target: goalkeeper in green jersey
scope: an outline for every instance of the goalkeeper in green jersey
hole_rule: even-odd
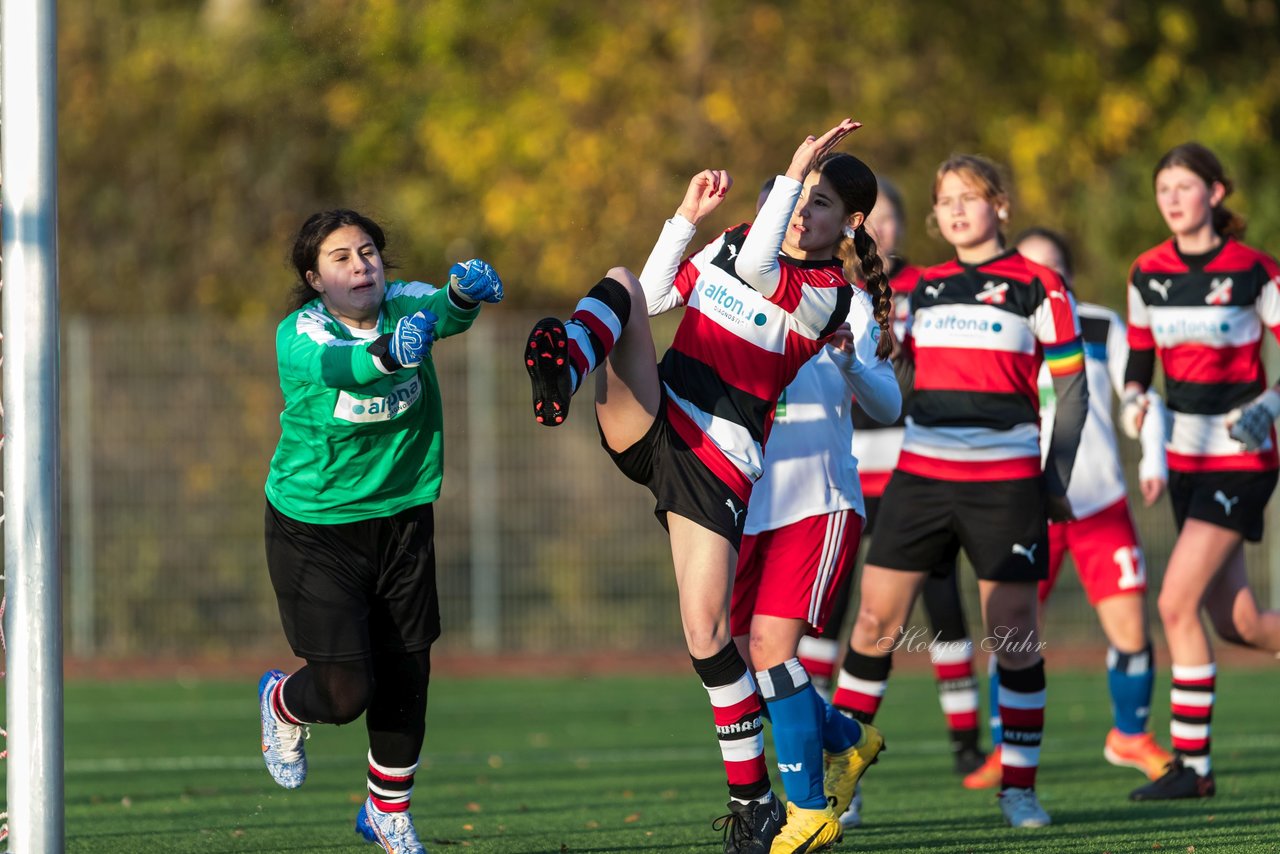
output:
[[[303,745],[309,723],[346,724],[365,714],[368,737],[368,798],[356,816],[356,830],[389,852],[422,852],[408,808],[424,732],[432,643],[441,634],[435,570],[433,503],[439,495],[443,463],[441,398],[430,354],[433,341],[468,330],[483,303],[502,300],[502,282],[486,262],[474,260],[452,266],[447,287],[385,279],[384,231],[369,218],[348,209],[316,213],[304,223],[293,245],[292,261],[298,275],[291,312],[276,330],[277,359],[284,402],[280,438],[266,483],[265,551],[286,638],[306,665],[291,674],[269,670],[258,683],[263,756],[272,778],[286,789],[301,786],[307,773]]]

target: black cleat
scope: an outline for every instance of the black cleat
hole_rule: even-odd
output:
[[[779,799],[775,797],[766,803],[742,803],[731,800],[728,805],[730,813],[715,820],[713,828],[724,832],[724,854],[767,854],[770,850],[772,843],[785,821],[785,812]]]
[[[962,748],[953,752],[954,767],[956,775],[966,776],[983,766],[987,755],[977,748]]]
[[[1207,798],[1215,795],[1215,783],[1212,771],[1202,777],[1194,769],[1184,766],[1179,758],[1175,757],[1161,777],[1132,791],[1129,796],[1131,800],[1139,801],[1196,798]]]
[[[566,418],[573,391],[568,351],[568,337],[563,323],[558,318],[548,317],[539,321],[531,331],[525,350],[525,363],[532,382],[533,408],[537,422],[546,426],[559,426]]]

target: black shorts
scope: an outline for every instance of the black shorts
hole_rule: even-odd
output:
[[[875,497],[864,497],[865,520],[862,535],[863,541],[868,540],[873,533],[880,505],[881,497],[876,495]]]
[[[1168,489],[1177,527],[1179,532],[1189,517],[1238,532],[1249,542],[1259,542],[1263,535],[1265,506],[1277,484],[1278,471],[1183,472],[1170,471]]]
[[[601,430],[601,443],[619,469],[631,480],[647,487],[656,499],[655,515],[664,528],[668,528],[666,514],[671,511],[725,537],[736,550],[740,550],[746,518],[746,507],[734,491],[710,470],[679,435],[666,417],[667,400],[664,394],[653,424],[645,435],[625,450],[619,452],[610,448]]]
[[[960,547],[965,550],[978,578],[991,581],[1030,582],[1048,578],[1048,533],[1044,488],[1042,478],[972,482],[947,481],[896,471],[887,486],[879,506],[877,528],[865,562],[879,567],[936,574],[952,572]]]
[[[296,655],[309,661],[333,662],[361,660],[376,652],[405,653],[426,650],[441,634],[435,569],[433,505],[427,504],[410,508],[392,516],[356,522],[327,525],[302,522],[284,515],[267,501],[265,521],[267,562],[286,637]]]

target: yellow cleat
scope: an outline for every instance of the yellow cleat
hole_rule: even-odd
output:
[[[841,841],[843,832],[837,813],[830,806],[813,810],[800,808],[788,803],[785,825],[773,840],[769,854],[802,854],[824,850]]]
[[[997,744],[987,756],[985,762],[977,769],[964,777],[962,783],[963,787],[967,789],[982,789],[998,787],[1002,781],[1001,747]]]
[[[878,756],[885,748],[885,743],[880,731],[870,724],[862,723],[862,736],[857,744],[842,752],[824,754],[826,769],[824,777],[824,791],[836,816],[841,815],[849,805],[858,782],[869,766],[878,760]]]
[[[1109,731],[1105,742],[1104,755],[1107,761],[1116,766],[1131,767],[1140,770],[1151,780],[1156,780],[1163,776],[1173,759],[1172,755],[1157,744],[1151,733],[1132,735],[1125,734],[1114,728]]]

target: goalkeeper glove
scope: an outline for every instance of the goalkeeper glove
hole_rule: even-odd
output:
[[[1269,439],[1272,425],[1280,415],[1280,393],[1270,388],[1246,406],[1232,411],[1226,418],[1230,436],[1243,444],[1246,451],[1255,451]]]
[[[437,317],[431,311],[421,310],[414,314],[398,320],[387,344],[387,351],[391,358],[402,368],[416,367],[422,363],[425,354],[429,349],[434,340],[434,334]]]
[[[496,271],[485,260],[473,259],[468,261],[454,264],[449,271],[450,280],[449,285],[453,292],[472,303],[484,302],[495,303],[502,301],[504,295],[502,283]]]

